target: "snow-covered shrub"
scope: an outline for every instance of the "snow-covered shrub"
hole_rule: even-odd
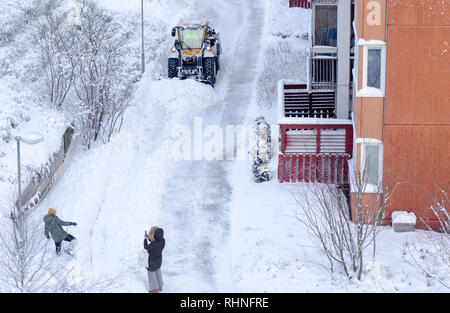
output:
[[[253,160],[252,170],[254,177],[255,182],[262,182],[269,181],[272,177],[272,172],[270,168],[271,154],[270,148],[271,146],[271,138],[270,125],[265,121],[264,117],[260,116],[261,117],[256,118],[253,127],[253,132],[254,136],[255,144],[251,152],[251,156]]]
[[[305,75],[306,75],[307,56],[306,51],[295,48],[292,43],[284,41],[280,41],[275,44],[272,44],[267,47],[264,52],[264,66],[263,71],[259,77],[257,82],[258,86],[257,101],[260,106],[265,107],[270,107],[276,103],[277,99],[277,85],[279,80],[284,79],[306,79]]]

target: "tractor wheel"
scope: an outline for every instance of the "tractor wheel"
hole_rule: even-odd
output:
[[[216,63],[215,58],[205,58],[204,61],[204,79],[208,81],[213,87],[215,83],[216,66]]]
[[[219,56],[217,56],[215,57],[216,65],[216,74],[220,69],[220,60]]]
[[[220,44],[217,44],[217,55],[220,56],[222,52],[222,49]]]
[[[168,61],[168,78],[173,78],[178,76],[178,68],[177,70],[178,63],[178,59],[173,58],[169,58]]]

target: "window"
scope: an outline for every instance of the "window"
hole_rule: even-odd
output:
[[[373,185],[377,186],[378,184],[379,178],[378,174],[379,164],[379,145],[364,145],[365,150],[364,154],[365,156],[363,169],[364,167],[364,174],[366,177],[367,183]]]
[[[368,57],[367,80],[367,87],[371,87],[381,89],[381,83],[380,79],[381,71],[381,48],[368,48]]]
[[[366,186],[365,192],[372,193],[379,192],[382,184],[382,174],[383,168],[382,164],[383,156],[383,145],[381,141],[374,139],[368,139],[358,138],[357,142],[361,144],[361,152],[360,175],[360,179],[363,179],[363,182]]]
[[[313,18],[314,32],[314,45],[319,46],[330,46],[337,47],[337,5],[316,5]]]
[[[385,97],[386,58],[386,46],[384,42],[374,40],[370,41],[366,41],[360,38],[357,45],[363,47],[362,65],[362,88],[357,91],[357,97]]]
[[[182,29],[181,32],[181,40],[182,48],[185,49],[199,49],[202,47],[205,34],[205,32],[203,28],[198,28],[200,29]]]

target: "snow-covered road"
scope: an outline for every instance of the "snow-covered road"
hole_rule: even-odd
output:
[[[127,110],[122,131],[106,145],[99,145],[86,152],[77,149],[70,152],[68,159],[60,173],[53,188],[38,209],[44,215],[48,207],[54,207],[61,218],[78,222],[78,227],[68,230],[78,238],[77,258],[68,264],[80,270],[80,276],[87,277],[103,275],[121,278],[117,292],[145,292],[147,288],[145,268],[146,259],[145,252],[142,248],[143,233],[153,225],[158,225],[164,228],[167,240],[162,271],[166,282],[165,290],[171,292],[206,292],[235,291],[233,286],[229,202],[232,191],[229,180],[234,161],[209,161],[205,160],[175,161],[171,159],[171,132],[175,124],[182,124],[193,128],[194,119],[202,118],[203,126],[218,125],[225,132],[225,126],[244,123],[247,110],[253,100],[265,17],[265,2],[232,0],[225,3],[206,1],[203,9],[196,10],[190,18],[207,19],[221,35],[223,50],[221,69],[215,89],[191,80],[180,81],[163,79],[155,82],[148,74],[141,82],[133,106]]]
[[[167,278],[172,283],[167,286],[167,291],[208,292],[233,291],[231,255],[229,201],[231,196],[232,188],[229,183],[229,174],[234,162],[230,161],[203,160],[199,161],[179,161],[172,170],[172,176],[165,191],[161,213],[161,223],[165,228],[169,237],[167,244],[165,270]],[[234,8],[228,13],[224,12],[216,18],[208,18],[221,32],[225,54],[222,61],[223,71],[218,77],[217,92],[226,94],[225,98],[214,106],[195,112],[195,117],[201,117],[204,125],[220,125],[224,134],[227,125],[243,124],[248,107],[252,100],[257,72],[264,16],[264,2],[256,1],[232,1]],[[193,116],[187,121],[193,126]],[[240,26],[237,33],[233,33],[237,25]]]

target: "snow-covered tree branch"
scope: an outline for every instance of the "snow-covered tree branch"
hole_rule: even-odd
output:
[[[118,22],[105,10],[101,8],[93,1],[84,1],[80,13],[80,22],[75,24],[68,21],[67,12],[60,10],[50,11],[40,20],[37,33],[37,42],[41,51],[42,64],[46,71],[46,78],[50,103],[58,109],[62,108],[70,91],[74,94],[67,106],[69,111],[73,113],[77,121],[77,127],[82,137],[84,145],[89,149],[92,143],[98,140],[108,141],[114,132],[119,131],[122,123],[123,115],[135,90],[134,84],[138,79],[140,74],[132,62],[127,62],[132,49],[130,45],[132,36],[131,31]]]

